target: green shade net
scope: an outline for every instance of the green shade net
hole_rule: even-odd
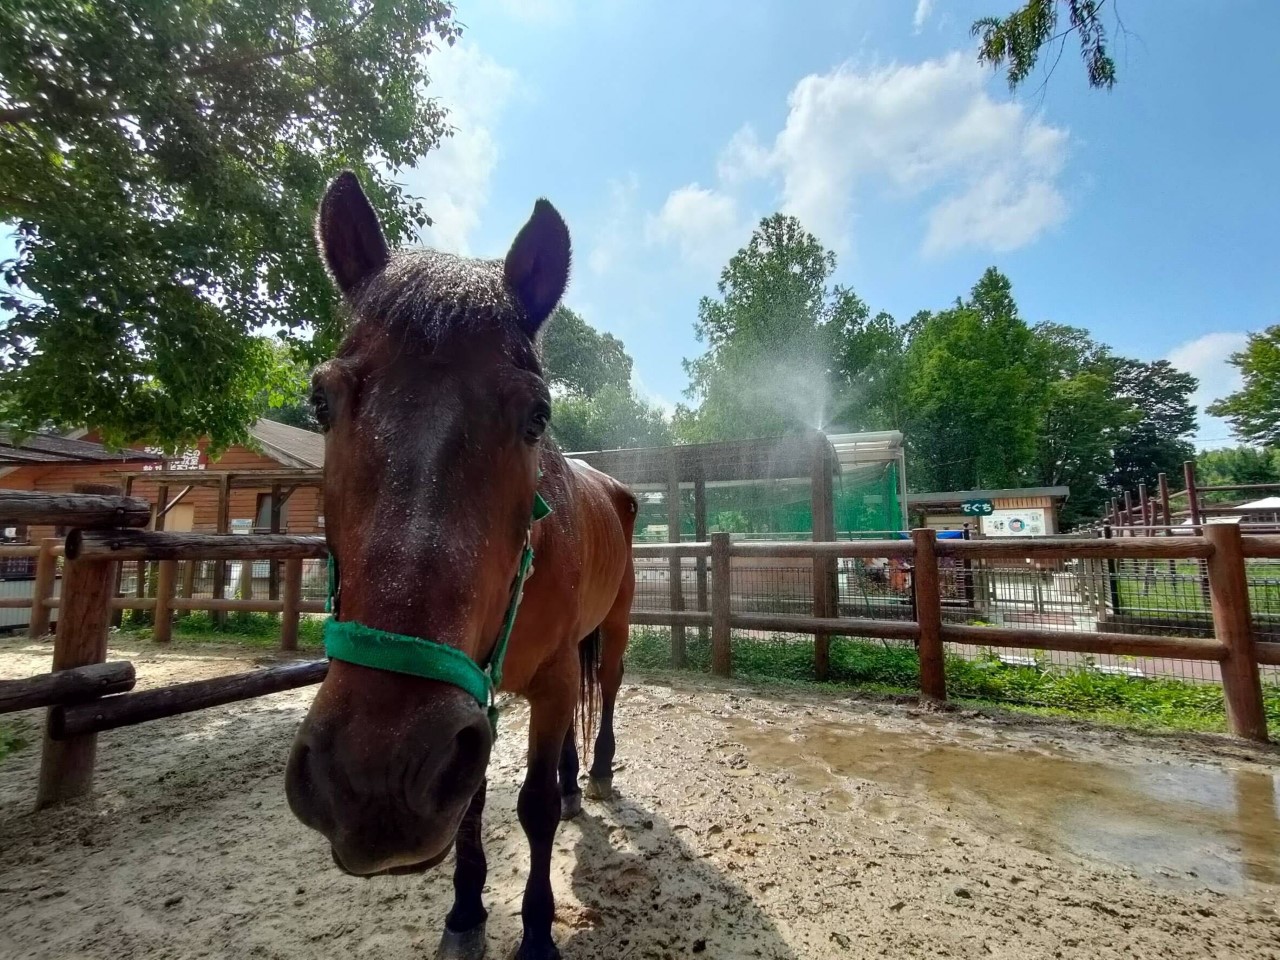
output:
[[[757,539],[809,540],[812,536],[812,511],[809,479],[765,480],[728,484],[706,484],[706,507],[709,532],[729,532],[738,538]],[[902,528],[897,462],[888,462],[856,467],[833,477],[834,511],[838,539],[874,538]],[[635,539],[641,542],[668,541],[668,510],[664,492],[641,492]],[[694,499],[692,487],[681,487],[681,539],[695,539]]]

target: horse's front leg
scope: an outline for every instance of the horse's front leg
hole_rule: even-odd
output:
[[[528,764],[526,778],[519,795],[517,811],[530,847],[530,869],[522,906],[523,936],[515,960],[559,960],[560,954],[552,938],[551,929],[554,916],[554,900],[550,878],[552,846],[562,811],[558,767],[566,735],[571,725],[577,681],[568,688],[568,696],[552,696],[531,701]]]
[[[436,956],[437,960],[481,960],[485,956],[487,912],[482,901],[482,893],[487,875],[487,863],[481,839],[482,816],[485,803],[487,782],[482,780],[461,822],[455,844],[454,903],[446,919],[445,929]]]

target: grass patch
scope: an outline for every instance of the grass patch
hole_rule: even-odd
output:
[[[186,616],[173,622],[173,644],[192,643],[196,644],[231,643],[257,648],[278,648],[280,641],[280,624],[277,615],[262,613],[234,612],[227,615],[225,627],[219,627],[211,613],[204,611],[193,611]],[[304,615],[299,619],[298,644],[300,650],[322,649],[323,619]],[[152,628],[141,617],[125,617],[121,629],[122,633],[150,639]]]
[[[25,721],[19,720],[0,721],[0,762],[4,761],[8,756],[28,746],[31,742],[31,732],[30,725]]]
[[[946,656],[948,695],[953,700],[1041,714],[1064,715],[1106,723],[1144,728],[1219,733],[1227,728],[1221,685],[1103,674],[1084,665],[1071,669],[1048,669],[1046,665],[1010,667],[989,653],[977,659]],[[830,646],[830,686],[851,687],[880,693],[915,694],[919,689],[919,659],[913,646],[833,637]],[[810,637],[766,640],[747,635],[733,635],[732,662],[735,677],[761,683],[809,684],[813,682],[813,644]],[[670,633],[654,628],[633,628],[626,662],[639,669],[670,669]],[[688,630],[686,648],[690,671],[703,672],[710,670],[710,643]],[[1280,729],[1280,684],[1264,684],[1265,709],[1271,729]]]

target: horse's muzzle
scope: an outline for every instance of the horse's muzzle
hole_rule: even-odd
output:
[[[336,864],[347,873],[364,877],[391,872],[421,872],[446,858],[469,803],[483,781],[492,745],[492,734],[486,712],[461,691],[438,684],[438,695],[427,700],[387,701],[366,690],[359,699],[324,695],[323,687],[297,735],[286,769],[286,792],[290,808],[301,822],[328,838]]]

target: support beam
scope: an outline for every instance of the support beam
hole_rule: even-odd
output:
[[[56,548],[62,544],[59,538],[46,538],[41,541],[39,554],[37,560],[31,600],[31,610],[28,633],[29,638],[37,639],[45,636],[49,631],[51,610],[45,602],[53,597],[56,584],[57,562]]]
[[[832,479],[834,469],[829,442],[824,434],[816,431],[811,473],[811,490],[812,542],[831,542],[836,540],[834,513],[834,491]],[[813,617],[821,619],[834,618],[838,612],[838,582],[836,561],[831,557],[814,555],[813,564]],[[827,681],[829,674],[829,654],[830,636],[821,632],[814,637],[815,677],[818,681]]]
[[[679,464],[675,451],[672,447],[669,462],[666,496],[668,523],[668,541],[679,544],[681,537],[681,510],[679,476]],[[670,609],[675,612],[684,610],[682,559],[674,554],[669,561],[669,587]],[[686,665],[686,643],[685,628],[680,624],[671,627],[671,666],[679,670]]]
[[[705,542],[708,537],[708,528],[706,502],[706,487],[701,463],[699,461],[697,476],[694,482],[694,502],[695,542]],[[697,556],[695,560],[696,592],[697,609],[704,612],[708,610],[708,559],[704,556]],[[705,642],[707,638],[706,629],[700,631],[700,638]]]
[[[53,670],[57,671],[105,662],[115,574],[115,564],[67,560],[63,583],[63,592],[53,655]],[[37,810],[86,795],[91,791],[96,754],[96,738],[90,735],[55,741],[46,731],[43,747],[37,798]]]
[[[230,490],[231,474],[224,474],[219,477],[217,511],[217,534],[225,534],[229,533]],[[215,600],[225,599],[227,571],[225,562],[219,559],[214,563],[213,574],[212,595]],[[220,611],[214,614],[214,622],[218,628],[226,628],[226,614]]]
[[[944,651],[941,632],[941,600],[938,558],[936,551],[936,532],[931,529],[915,529],[911,534],[916,551],[913,574],[913,584],[917,623],[919,628],[920,692],[923,700],[946,701],[946,689]]]
[[[329,664],[328,660],[288,664],[207,680],[179,684],[107,698],[83,704],[56,708],[51,713],[49,730],[56,742],[69,741],[103,731],[186,713],[319,683],[325,678]]]
[[[108,560],[170,560],[323,559],[327,557],[327,547],[324,537],[261,534],[250,537],[231,534],[225,535],[190,533],[159,533],[129,530],[75,531],[67,538],[66,554],[69,559]]]
[[[0,516],[10,523],[20,525],[59,526],[85,528],[96,527],[146,527],[151,521],[151,505],[145,500],[128,497],[91,494],[66,494],[13,491],[0,491]]]
[[[303,560],[299,558],[292,558],[284,562],[284,575],[281,623],[281,649],[285,651],[293,651],[297,649],[302,591]]]
[[[129,691],[135,686],[136,678],[133,664],[126,661],[114,661],[63,670],[22,679],[0,681],[0,714],[87,700],[104,695]]]
[[[1221,670],[1228,725],[1231,733],[1264,743],[1269,737],[1254,642],[1246,570],[1239,525],[1235,523],[1215,523],[1204,526],[1204,532],[1214,549],[1207,562],[1209,587],[1216,639],[1226,648]]]
[[[731,610],[731,559],[729,551],[730,533],[716,533],[711,536],[711,669],[716,676],[729,677],[732,669],[730,620]]]

